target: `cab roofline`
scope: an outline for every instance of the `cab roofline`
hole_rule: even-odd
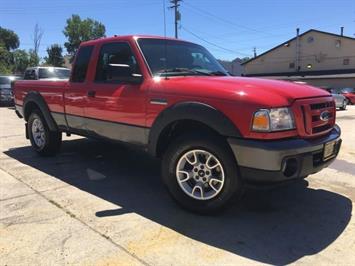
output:
[[[155,35],[115,35],[111,37],[104,37],[97,39],[84,42],[83,41],[81,45],[93,45],[104,42],[116,41],[120,41],[125,40],[123,41],[142,39],[153,39],[168,40],[179,41],[188,43],[192,43],[192,42],[184,40],[174,38],[170,37],[166,37]]]

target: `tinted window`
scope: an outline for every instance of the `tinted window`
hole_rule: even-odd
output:
[[[0,85],[10,84],[11,82],[9,78],[7,77],[0,77]]]
[[[136,60],[134,56],[128,43],[111,43],[102,46],[100,53],[96,71],[96,76],[95,80],[103,82],[117,82],[121,81],[125,78],[131,77],[135,74],[139,74],[140,73],[138,65]]]
[[[24,79],[27,80],[32,80],[36,79],[35,71],[34,69],[30,69],[25,71]]]
[[[68,79],[70,76],[70,70],[68,69],[62,69],[54,68],[48,67],[50,68],[40,68],[39,71],[39,79],[53,78],[64,79]]]
[[[72,78],[71,81],[74,82],[82,82],[85,80],[87,71],[91,56],[93,48],[93,46],[85,46],[80,48],[74,65]]]

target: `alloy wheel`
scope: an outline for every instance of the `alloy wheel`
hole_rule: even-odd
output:
[[[217,196],[223,188],[225,180],[225,173],[222,165],[216,156],[210,152],[205,150],[191,150],[183,154],[177,163],[176,172],[176,177],[179,185],[186,195],[198,200],[208,200]]]

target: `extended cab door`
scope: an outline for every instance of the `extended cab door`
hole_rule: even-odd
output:
[[[111,139],[138,144],[147,144],[147,131],[145,125],[146,108],[145,103],[146,93],[143,85],[141,72],[136,59],[129,43],[124,41],[115,41],[117,42],[104,43],[98,48],[96,68],[92,82],[90,83],[85,111],[87,119],[87,127],[88,131],[94,134]]]
[[[76,57],[74,64],[70,81],[68,86],[65,91],[64,95],[65,107],[66,118],[69,128],[73,131],[82,131],[82,133],[86,133],[85,108],[86,104],[88,87],[88,82],[86,77],[89,67],[89,63],[93,52],[94,46],[81,46]]]

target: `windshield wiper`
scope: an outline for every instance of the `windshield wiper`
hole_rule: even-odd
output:
[[[165,75],[169,74],[171,75],[173,73],[184,73],[188,74],[201,75],[209,76],[211,75],[207,72],[197,70],[193,69],[185,68],[172,68],[170,69],[162,70],[157,73],[161,75],[167,74]]]
[[[214,72],[209,72],[210,75],[217,76],[227,76],[227,74],[221,71],[212,71]]]

